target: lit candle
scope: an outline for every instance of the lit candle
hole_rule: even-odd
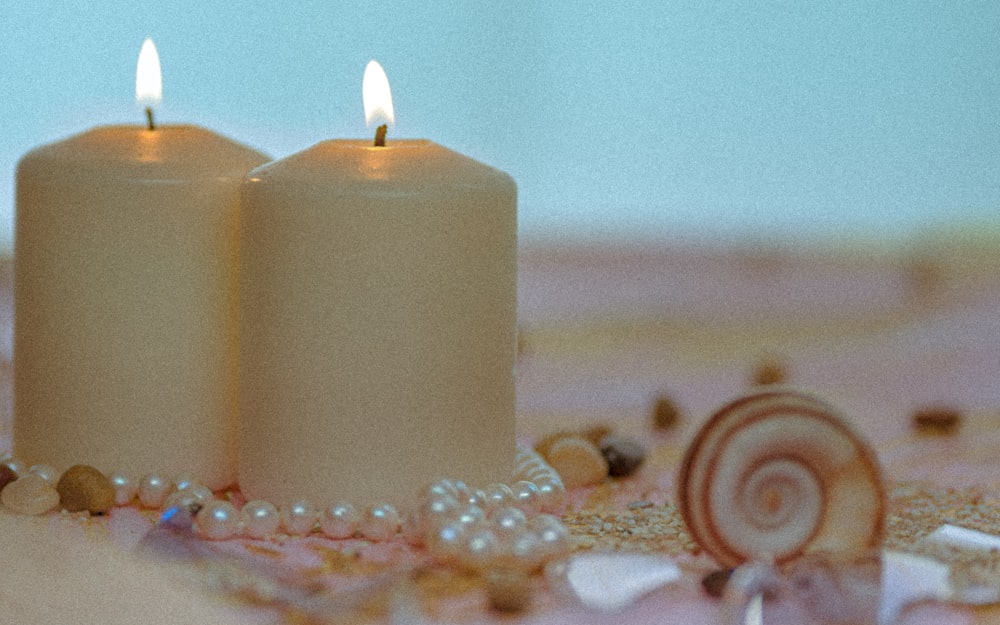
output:
[[[264,155],[196,126],[154,126],[152,111],[159,98],[159,61],[148,39],[140,55],[136,97],[148,113],[145,126],[105,126],[29,152],[20,162],[17,173],[15,296],[15,452],[28,463],[49,463],[62,470],[75,463],[88,463],[103,471],[121,471],[139,478],[143,472],[191,473],[215,489],[235,482],[237,222],[238,187],[247,171],[267,160]]]
[[[241,202],[239,483],[246,495],[281,502],[303,497],[318,503],[344,499],[360,505],[383,501],[399,505],[411,502],[420,487],[439,477],[452,477],[479,486],[509,479],[514,460],[514,388],[516,281],[516,185],[508,175],[426,140],[388,141],[378,148],[371,141],[331,140],[252,171],[244,185]],[[365,94],[371,94],[373,74],[383,80],[381,102],[365,102],[370,124],[378,114],[393,122],[388,83],[380,69],[366,73]]]

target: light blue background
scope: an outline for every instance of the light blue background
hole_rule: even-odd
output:
[[[10,245],[15,163],[28,149],[104,123],[143,122],[133,100],[135,62],[143,37],[154,37],[163,63],[165,96],[157,118],[164,123],[197,123],[281,157],[328,138],[366,136],[359,85],[366,61],[376,57],[386,69],[393,89],[398,122],[391,137],[426,137],[510,172],[519,181],[522,235],[529,237],[713,238],[904,237],[928,225],[955,220],[994,221],[1000,201],[1000,79],[1000,2],[880,1],[723,3],[643,0],[639,2],[295,2],[180,0],[172,2],[0,0],[0,244]]]

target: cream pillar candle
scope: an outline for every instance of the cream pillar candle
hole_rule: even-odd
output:
[[[480,486],[509,479],[514,459],[514,391],[516,275],[516,186],[510,176],[426,140],[389,141],[385,147],[373,147],[369,141],[329,141],[252,171],[241,198],[239,483],[246,495],[283,503],[302,496],[318,503],[344,499],[363,505],[381,501],[406,505],[427,482],[448,475]]]
[[[141,127],[108,125],[29,152],[19,163],[16,180],[14,450],[27,463],[49,463],[62,470],[75,463],[88,463],[105,472],[120,471],[138,478],[145,472],[191,473],[215,489],[235,482],[237,222],[237,193],[245,172],[267,160],[266,156],[201,128],[190,126]]]

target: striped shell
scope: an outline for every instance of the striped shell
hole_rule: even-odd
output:
[[[884,534],[886,504],[881,472],[874,452],[830,405],[810,395],[784,387],[770,387],[736,399],[712,415],[688,448],[680,471],[678,501],[685,523],[696,542],[724,566],[735,566],[751,558],[782,563],[811,551],[830,551],[844,554],[861,553],[880,545]]]

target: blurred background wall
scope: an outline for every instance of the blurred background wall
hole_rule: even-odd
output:
[[[1000,205],[1000,2],[847,1],[834,3],[643,0],[634,2],[416,1],[412,2],[143,0],[0,0],[0,246],[11,246],[15,164],[27,150],[101,124],[143,122],[133,98],[135,62],[143,37],[155,39],[164,71],[164,101],[157,116],[161,123],[199,123],[281,158],[327,138],[368,136],[361,105],[361,78],[366,61],[375,57],[385,66],[394,92],[397,122],[389,137],[427,137],[511,173],[519,183],[521,232],[524,240],[581,238],[722,240],[900,239],[943,223],[992,223]]]

